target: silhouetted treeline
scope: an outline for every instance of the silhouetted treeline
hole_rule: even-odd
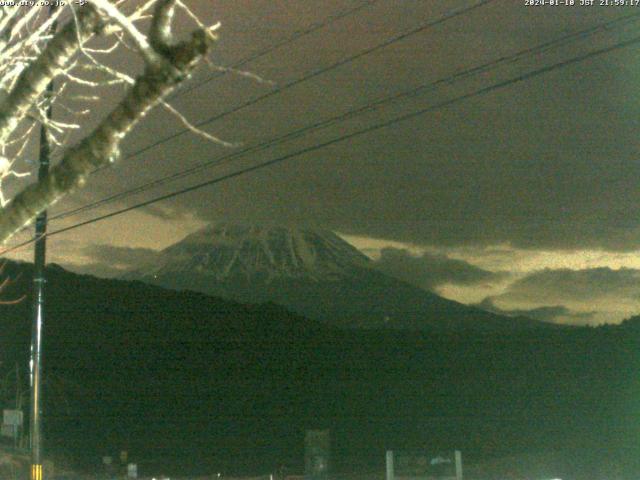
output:
[[[613,455],[627,472],[639,472],[640,397],[639,317],[618,326],[532,331],[504,336],[370,330],[341,330],[314,323],[271,304],[245,306],[195,293],[170,291],[138,283],[74,275],[54,266],[49,271],[44,349],[45,431],[48,451],[72,457],[85,468],[99,465],[101,456],[127,450],[143,471],[198,474],[219,471],[239,474],[265,472],[284,464],[294,470],[302,467],[304,429],[331,428],[335,467],[342,470],[382,467],[385,449],[462,449],[467,462],[510,455],[564,449],[585,452],[583,465],[600,455]],[[19,268],[23,273],[2,295],[8,299],[24,293],[29,297],[18,305],[0,305],[3,330],[0,339],[2,368],[9,372],[17,361],[27,365],[31,307],[29,266],[8,265],[10,276]]]

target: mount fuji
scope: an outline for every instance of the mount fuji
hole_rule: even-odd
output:
[[[293,227],[219,223],[206,227],[162,251],[153,263],[129,272],[123,279],[136,280],[176,290],[192,290],[245,303],[273,302],[311,319],[342,327],[403,329],[441,331],[477,331],[498,333],[555,326],[523,317],[512,318],[491,313],[443,298],[386,275],[374,269],[372,261],[354,247],[330,231]]]

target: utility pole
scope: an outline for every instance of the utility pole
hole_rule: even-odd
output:
[[[31,480],[43,480],[42,429],[42,340],[44,321],[44,289],[46,280],[45,275],[47,214],[46,209],[36,217],[35,226],[34,269],[32,333],[30,355],[30,385],[31,389],[30,404],[30,424]],[[43,123],[40,128],[38,181],[42,179],[49,173],[50,155],[50,146],[47,134],[47,126]],[[45,100],[49,102],[46,108],[46,118],[51,120],[54,85],[51,81],[47,87]],[[49,8],[49,15],[53,15],[55,8],[53,2]],[[55,33],[56,23],[51,24],[50,33]]]
[[[35,241],[33,289],[33,308],[30,369],[30,385],[31,389],[30,406],[30,438],[31,460],[31,480],[42,480],[42,439],[41,435],[42,413],[41,396],[42,374],[42,338],[44,319],[44,297],[46,244],[47,212],[44,211],[37,216],[35,224]],[[40,150],[38,176],[39,180],[48,174],[50,148],[46,133],[46,126],[42,125],[40,131]],[[50,118],[51,110],[49,106],[46,117]],[[51,84],[47,90],[52,91]]]

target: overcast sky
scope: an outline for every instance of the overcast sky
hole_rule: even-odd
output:
[[[206,224],[221,220],[302,224],[332,229],[376,260],[383,270],[443,296],[498,311],[524,313],[558,322],[585,323],[617,322],[640,311],[640,203],[639,176],[640,42],[560,68],[291,159],[276,165],[49,239],[49,259],[80,271],[113,276]],[[450,77],[457,73],[628,15],[638,16],[549,49],[439,87],[265,151],[255,153],[151,190],[51,224],[53,230],[174,190],[308,147],[478,90],[503,81],[634,38],[640,24],[640,7],[526,6],[524,0],[496,0],[300,83],[203,127],[226,140],[250,146],[398,92]],[[193,121],[202,121],[433,20],[478,2],[474,0],[380,0],[241,67],[270,82],[230,73],[177,96],[172,103]],[[220,37],[211,57],[213,64],[227,66],[363,1],[349,0],[220,0],[189,1],[206,23],[221,22]],[[61,202],[51,213],[62,212],[235,151],[185,133],[92,177],[86,189]],[[125,156],[182,129],[180,123],[160,110],[145,120],[126,142]],[[211,70],[201,69],[185,90],[211,76]]]

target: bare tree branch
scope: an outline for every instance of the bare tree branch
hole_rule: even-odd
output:
[[[54,36],[40,56],[23,70],[15,85],[8,95],[0,105],[0,144],[5,143],[28,111],[37,101],[45,91],[48,85],[58,74],[62,72],[75,53],[79,50],[78,35],[84,38],[92,36],[99,31],[103,24],[102,18],[96,9],[87,4],[80,14],[78,24],[81,30],[76,32],[76,22],[70,22]]]
[[[75,189],[84,185],[89,174],[97,168],[115,161],[118,156],[120,142],[144,115],[174,89],[176,85],[186,78],[208,51],[210,34],[202,30],[195,31],[190,40],[173,44],[171,37],[160,25],[168,16],[168,10],[173,8],[173,1],[159,0],[154,13],[154,19],[160,19],[152,31],[162,30],[162,34],[157,34],[152,46],[159,60],[147,63],[143,74],[138,77],[119,105],[105,118],[97,128],[76,146],[71,148],[43,180],[29,186],[14,198],[0,213],[0,243],[4,241],[28,223],[39,213]],[[78,51],[77,39],[73,31],[62,36],[74,44],[73,52]],[[47,58],[54,58],[59,66],[61,58],[69,59],[70,55],[54,55],[50,51]],[[50,45],[57,41],[54,53],[62,49],[58,34]],[[52,68],[46,64],[40,68],[52,73]],[[87,28],[88,20],[82,20],[82,28]],[[93,31],[101,23],[97,20],[93,25]],[[55,73],[61,73],[62,67],[58,66]],[[70,52],[72,47],[68,46],[63,52]],[[4,127],[0,124],[0,133]]]
[[[156,50],[160,51],[171,43],[172,40],[171,25],[175,9],[175,0],[158,0],[152,21],[150,31],[150,42]]]
[[[152,107],[161,105],[194,133],[208,140],[227,146],[231,145],[193,126],[183,114],[163,100],[179,83],[188,77],[199,61],[205,58],[210,43],[216,39],[214,32],[220,24],[208,27],[180,0],[148,0],[128,3],[124,0],[90,0],[85,6],[76,9],[70,2],[63,8],[73,16],[58,33],[51,34],[49,28],[60,16],[61,8],[52,16],[43,15],[47,7],[37,6],[38,12],[15,9],[0,11],[0,243],[4,243],[8,238],[27,225],[41,212],[75,189],[83,186],[91,173],[114,162],[118,158],[121,141]],[[2,189],[4,180],[25,176],[14,165],[30,142],[32,132],[37,125],[45,125],[47,137],[56,150],[59,161],[44,178],[28,186],[12,199],[6,197]],[[100,101],[101,96],[96,90],[115,84],[122,84],[126,90],[123,99],[96,127],[72,148],[67,145],[72,132],[83,132],[80,116],[88,113],[86,102]],[[107,63],[109,56],[96,58],[99,54],[109,54],[121,45],[127,46],[127,39],[144,62],[144,72],[137,77]],[[196,30],[187,41],[177,42],[173,37],[172,26],[175,13],[184,14],[196,24]],[[98,33],[115,38],[115,43],[90,47],[86,43]],[[55,104],[61,106],[61,117],[52,120],[44,113]],[[48,91],[47,86],[58,77],[63,83],[54,91]],[[139,28],[141,20],[150,19],[150,27],[146,33]],[[72,108],[78,100],[84,102],[83,108]],[[68,84],[74,87],[65,94]]]

